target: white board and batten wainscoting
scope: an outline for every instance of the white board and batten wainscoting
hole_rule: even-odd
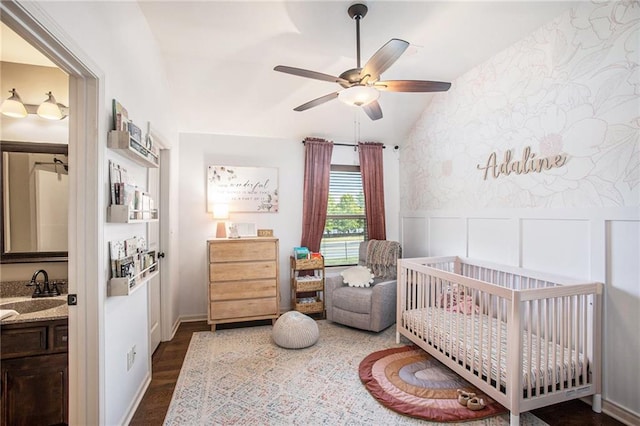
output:
[[[400,216],[400,228],[404,257],[456,255],[496,262],[576,278],[605,283],[603,315],[603,410],[628,424],[640,424],[640,391],[637,385],[640,381],[640,367],[637,362],[640,351],[640,338],[637,334],[637,326],[640,321],[640,227],[640,213],[637,207],[620,208],[560,209],[504,209],[467,211],[459,210],[403,211]],[[636,336],[629,336],[629,332],[635,332]]]

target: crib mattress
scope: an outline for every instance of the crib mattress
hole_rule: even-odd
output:
[[[434,308],[405,311],[402,316],[406,329],[410,331],[429,344],[448,354],[458,362],[465,360],[467,366],[496,382],[498,377],[501,386],[506,388],[507,378],[507,323],[485,315],[472,315]],[[523,338],[523,366],[522,377],[523,389],[536,389],[570,380],[580,376],[584,363],[589,361],[581,354],[527,332]],[[574,374],[577,368],[578,374]]]

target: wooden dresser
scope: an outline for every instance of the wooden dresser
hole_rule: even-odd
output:
[[[261,237],[259,238],[224,239],[208,240],[209,268],[209,287],[208,322],[211,326],[211,330],[215,331],[216,324],[265,319],[276,319],[279,315],[279,265],[278,261],[279,249],[279,239]]]

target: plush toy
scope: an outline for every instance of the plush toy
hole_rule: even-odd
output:
[[[478,305],[474,303],[473,297],[465,292],[463,287],[459,288],[457,284],[455,284],[447,289],[446,292],[441,295],[440,301],[440,305],[450,312],[456,312],[470,315],[472,312],[479,313],[479,309]]]

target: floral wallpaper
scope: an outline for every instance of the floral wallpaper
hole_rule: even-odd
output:
[[[640,76],[639,71],[640,1],[626,0],[613,2],[598,1],[579,3],[529,36],[453,81],[450,91],[435,96],[414,127],[401,151],[400,163],[401,209],[411,211],[443,208],[526,207],[554,208],[565,207],[615,207],[639,205],[640,193]],[[506,151],[511,151],[513,162],[525,162],[522,157],[527,148],[535,158],[565,158],[559,166],[537,172],[515,173],[517,165],[509,164],[515,172],[496,176],[484,170],[493,152],[498,172]]]

